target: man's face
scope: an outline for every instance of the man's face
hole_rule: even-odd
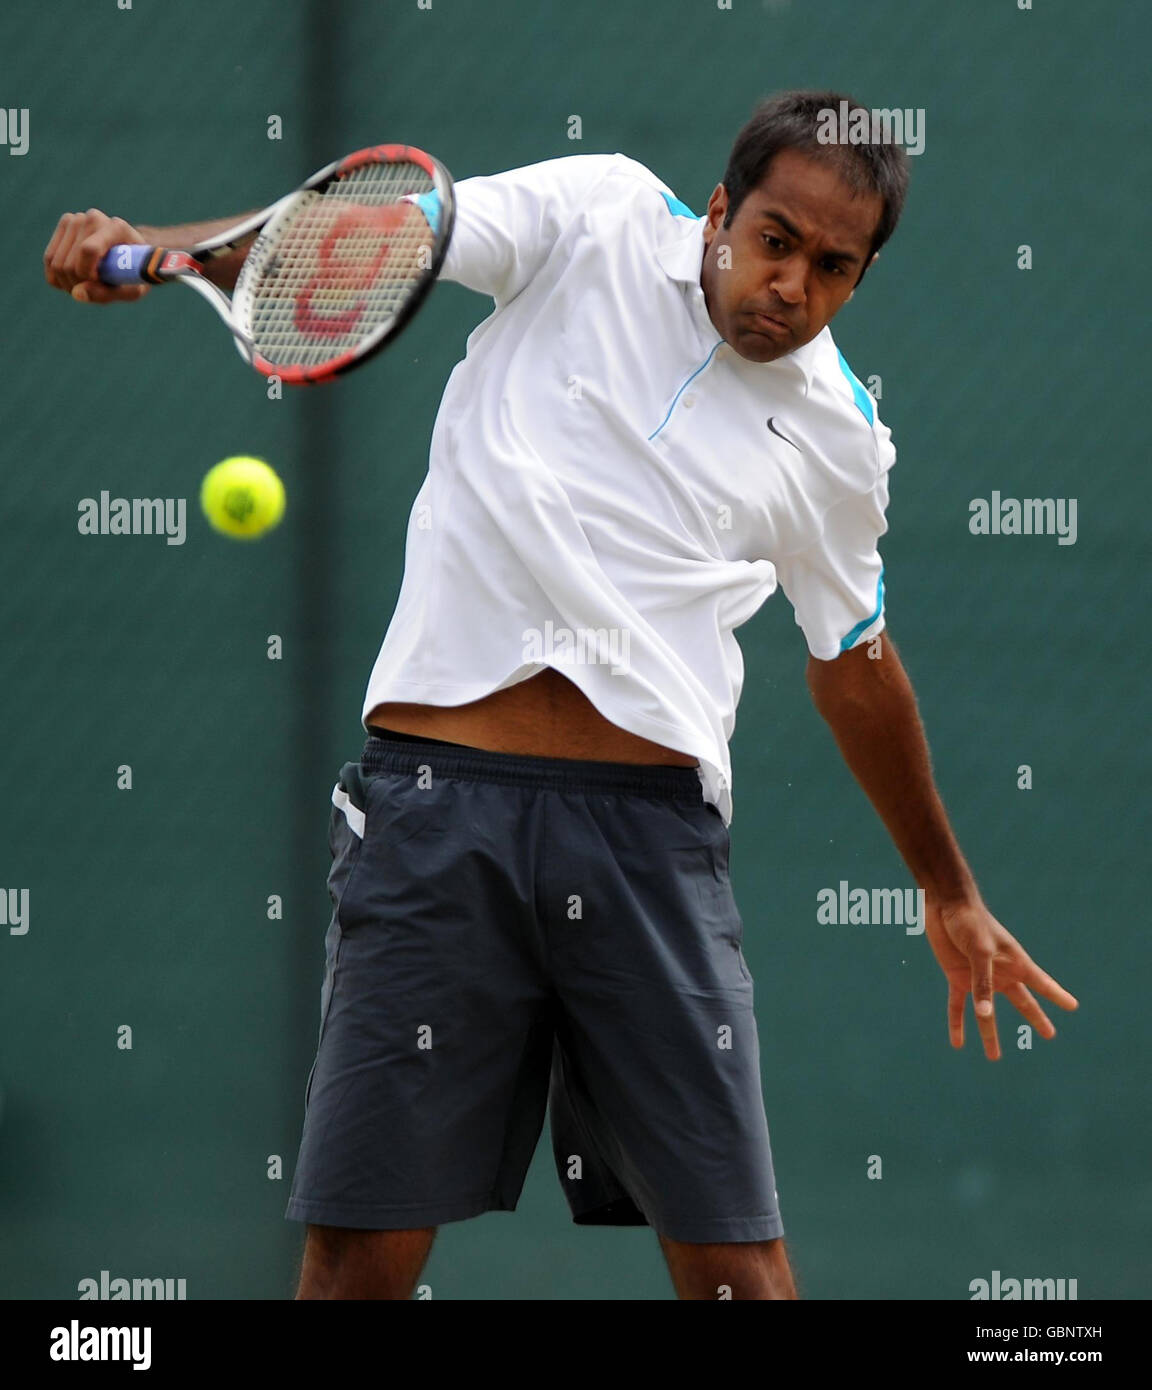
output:
[[[728,228],[722,226],[728,210],[728,192],[719,184],[710,199],[704,234],[706,245],[700,280],[711,320],[722,337],[744,358],[757,362],[774,361],[815,338],[848,299],[869,261],[869,249],[884,206],[879,193],[855,194],[831,165],[791,149],[774,156],[763,183],[749,191]]]

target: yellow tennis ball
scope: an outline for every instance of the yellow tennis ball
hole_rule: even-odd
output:
[[[279,475],[264,461],[253,457],[235,456],[224,460],[213,467],[204,477],[201,489],[201,506],[211,525],[223,534],[240,539],[255,539],[277,525],[283,516],[285,505],[285,491]]]

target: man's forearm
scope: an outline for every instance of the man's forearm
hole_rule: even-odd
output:
[[[187,248],[225,232],[242,222],[249,214],[240,214],[233,217],[167,227],[136,226],[136,230],[147,244],[174,249]],[[210,259],[204,267],[207,278],[224,289],[232,289],[255,233],[245,238],[241,246],[235,250]]]
[[[910,682],[886,632],[881,638],[882,656],[870,660],[867,643],[828,662],[809,659],[808,681],[815,705],[832,730],[844,759],[876,809],[918,885],[940,902],[978,900],[979,891],[953,833],[932,776],[929,751]]]

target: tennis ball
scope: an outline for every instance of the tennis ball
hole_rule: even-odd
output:
[[[201,488],[201,505],[205,515],[215,529],[233,538],[254,540],[278,524],[285,510],[285,491],[279,476],[265,461],[253,457],[235,456],[218,463],[205,475]]]

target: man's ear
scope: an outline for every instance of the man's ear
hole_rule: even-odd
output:
[[[705,244],[709,244],[716,231],[721,227],[727,212],[728,200],[727,191],[722,182],[717,184],[709,200],[707,211],[707,220],[704,230]]]

